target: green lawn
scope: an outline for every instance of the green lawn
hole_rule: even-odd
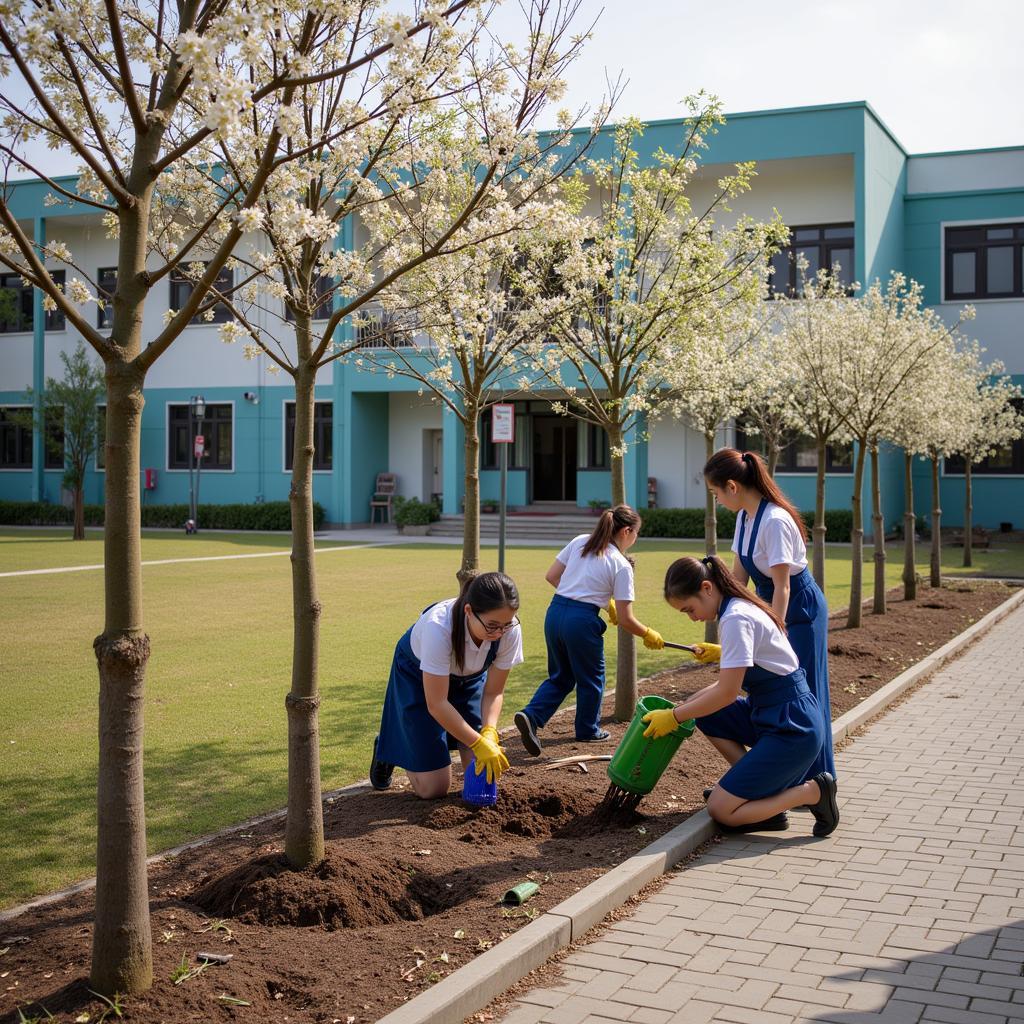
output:
[[[146,707],[146,782],[149,846],[153,852],[285,803],[286,731],[284,697],[289,685],[291,598],[287,557],[147,566],[144,570],[146,626],[152,640]],[[102,627],[102,572],[87,570],[72,573],[0,578],[0,597],[7,621],[0,642],[0,689],[4,705],[0,765],[0,907],[62,886],[93,872],[97,677],[90,644]],[[323,605],[321,741],[324,786],[331,788],[365,777],[394,642],[424,605],[453,592],[458,547],[407,546],[325,551],[317,560]],[[542,579],[556,549],[512,547],[507,552],[507,569],[520,585],[528,661],[511,675],[504,716],[507,721],[545,675],[542,621],[551,590]],[[697,542],[641,541],[637,546],[638,615],[673,640],[693,642],[701,628],[671,610],[659,597],[664,568],[675,554],[699,552]],[[101,562],[99,535],[77,545],[52,532],[0,531],[0,571]],[[286,549],[287,537],[245,535],[186,536],[161,533],[143,538],[144,560]],[[830,550],[828,598],[834,608],[847,602],[849,549]],[[639,650],[642,674],[678,663],[677,655]],[[978,569],[1006,564],[1003,553],[978,553]],[[887,574],[896,583],[902,567],[895,550]],[[484,549],[484,568],[495,567],[495,548]],[[614,637],[609,632],[608,661],[614,666]],[[1015,550],[1013,566],[1024,561]]]

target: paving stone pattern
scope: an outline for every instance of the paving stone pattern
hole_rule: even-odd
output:
[[[707,1024],[791,1024],[800,1020],[844,1024],[1002,1024],[1024,1017],[1024,608],[1017,610],[905,702],[869,726],[838,758],[842,823],[834,836],[819,841],[810,836],[811,815],[796,812],[789,832],[724,838],[698,860],[670,876],[663,888],[591,943],[568,955],[560,981],[521,996],[503,1019],[504,1024]]]

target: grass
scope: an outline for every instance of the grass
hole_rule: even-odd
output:
[[[286,696],[290,681],[291,599],[287,557],[145,566],[145,626],[153,642],[146,694],[146,794],[149,849],[154,852],[286,803]],[[97,675],[90,645],[102,627],[102,572],[95,570],[65,574],[0,578],[6,628],[0,636],[0,682],[5,711],[0,730],[0,779],[4,808],[0,823],[0,906],[12,904],[94,873]],[[395,641],[425,605],[454,591],[458,547],[399,546],[327,551],[317,558],[323,618],[321,662],[321,744],[323,785],[329,789],[365,777]],[[551,591],[542,578],[556,551],[553,547],[509,548],[506,568],[520,586],[527,659],[510,677],[503,721],[522,705],[546,674],[542,622]],[[672,611],[659,597],[663,569],[675,555],[700,552],[698,542],[644,541],[637,544],[637,615],[671,639],[686,643],[699,639],[701,627]],[[0,570],[101,562],[98,538],[73,544],[45,531],[0,531]],[[143,541],[144,560],[285,549],[288,539],[275,536],[147,534]],[[849,548],[829,549],[827,597],[834,608],[848,601]],[[639,648],[642,675],[680,663],[678,655]],[[979,551],[977,570],[1024,564],[1020,549],[1012,554]],[[901,572],[900,552],[892,550],[886,578],[895,585]],[[495,548],[484,549],[484,568],[495,567]],[[608,664],[614,666],[614,631],[608,632]],[[952,563],[960,551],[947,549]]]

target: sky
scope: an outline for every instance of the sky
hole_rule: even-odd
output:
[[[628,84],[615,113],[653,119],[680,116],[682,98],[701,89],[720,96],[726,113],[867,99],[909,153],[1024,145],[1024,62],[1020,50],[1024,31],[1023,0],[787,0],[768,4],[762,0],[720,0],[716,3],[679,0],[581,0],[580,22],[600,16],[583,56],[570,72],[570,103],[589,102],[605,90],[605,75],[622,73]],[[517,0],[506,0],[497,22],[519,17]]]
[[[624,87],[612,120],[632,115],[648,120],[683,116],[683,98],[702,89],[719,97],[728,112],[867,100],[909,153],[1024,145],[1024,67],[1019,44],[1024,35],[1024,0],[788,0],[769,4],[761,0],[719,0],[715,3],[686,0],[559,0],[565,4],[579,2],[579,31],[596,22],[579,60],[569,68],[566,107],[595,106],[607,91],[607,80],[621,77]],[[523,0],[504,0],[491,22],[495,33],[506,38],[521,33]],[[74,174],[78,162],[71,154],[53,153],[37,142],[28,154],[53,173]],[[11,77],[6,87],[15,96],[21,91]],[[539,127],[550,127],[555,118],[542,116]],[[401,7],[403,0],[390,0],[390,5]]]

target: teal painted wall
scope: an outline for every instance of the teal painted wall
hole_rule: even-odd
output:
[[[892,270],[901,268],[904,260],[903,199],[906,191],[907,161],[903,150],[874,118],[867,116],[864,121],[863,199],[863,215],[858,217],[860,230],[856,242],[863,252],[863,275],[860,279],[864,286],[879,277],[884,283]]]
[[[523,506],[529,503],[528,493],[527,489],[528,485],[529,473],[524,469],[509,469],[507,473],[507,506]],[[500,470],[480,470],[480,491],[481,501],[500,501]]]

